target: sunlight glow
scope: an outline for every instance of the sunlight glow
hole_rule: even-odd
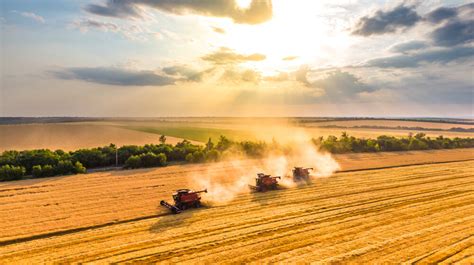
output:
[[[241,8],[245,8],[249,7],[252,1],[253,0],[236,0],[237,5]]]
[[[258,25],[242,25],[230,23],[218,25],[226,29],[226,34],[217,38],[213,45],[228,47],[245,54],[260,53],[266,55],[266,60],[260,62],[248,63],[247,66],[256,68],[266,75],[277,73],[277,69],[282,70],[294,69],[303,64],[316,63],[322,65],[334,65],[340,63],[333,60],[339,55],[350,47],[352,40],[347,32],[341,29],[345,27],[341,21],[331,20],[324,16],[325,4],[319,1],[303,1],[296,4],[292,1],[273,1],[273,18],[268,22]],[[287,57],[293,57],[289,60],[282,60]],[[238,1],[240,6],[245,1]]]

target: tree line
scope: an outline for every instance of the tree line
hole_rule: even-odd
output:
[[[134,168],[166,166],[169,162],[192,163],[213,162],[233,157],[242,157],[255,158],[262,157],[270,151],[290,152],[292,146],[281,145],[275,141],[270,142],[256,141],[233,141],[223,136],[215,143],[211,139],[204,145],[196,145],[187,140],[183,140],[175,145],[166,144],[166,136],[160,136],[160,144],[148,144],[143,146],[129,145],[118,147],[112,144],[108,146],[66,152],[62,150],[51,151],[47,149],[16,151],[4,151],[0,156],[0,181],[4,181],[20,179],[29,174],[34,178],[40,178],[61,175],[85,173],[89,169],[119,165],[125,168]],[[397,151],[439,149],[466,148],[474,147],[474,138],[446,138],[442,136],[431,138],[422,133],[399,138],[391,136],[382,135],[375,139],[365,138],[357,138],[342,132],[341,137],[331,136],[312,139],[312,143],[324,151],[335,153],[362,152]]]
[[[427,150],[434,149],[474,148],[474,138],[446,138],[442,136],[439,136],[435,138],[427,137],[425,133],[410,134],[406,137],[398,137],[383,135],[379,136],[375,139],[365,138],[358,138],[351,136],[344,132],[339,138],[334,136],[328,136],[327,138],[321,137],[312,140],[314,144],[320,147],[320,149],[333,153],[366,152],[393,151]]]

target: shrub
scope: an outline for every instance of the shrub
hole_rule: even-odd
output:
[[[187,162],[192,163],[194,160],[193,154],[191,153],[190,153],[186,155],[185,159]]]
[[[144,167],[165,166],[167,161],[166,155],[162,153],[161,153],[157,155],[153,153],[149,152],[150,153],[140,155],[141,162],[143,167]]]
[[[60,160],[55,168],[55,175],[59,175],[70,174],[75,172],[75,170],[74,166],[72,162],[68,160],[65,161],[61,160],[61,162]]]
[[[35,165],[34,167],[33,165],[32,171],[32,175],[34,178],[38,178],[42,177],[42,169],[41,165]]]
[[[0,167],[0,181],[18,180],[22,178],[25,174],[26,173],[26,169],[24,167],[18,166],[4,165]]]
[[[197,163],[202,162],[206,161],[205,160],[205,156],[203,152],[201,151],[195,151],[193,154],[193,162]]]
[[[135,155],[131,156],[125,161],[125,168],[129,168],[133,169],[136,168],[140,168],[142,166],[141,159],[139,156]]]
[[[55,172],[53,166],[49,165],[44,165],[42,168],[41,178],[42,177],[47,177],[54,176],[55,174]]]
[[[72,153],[73,160],[81,162],[85,167],[89,168],[103,166],[108,165],[107,163],[108,159],[107,155],[97,148],[92,148],[94,149],[81,149],[76,151]]]
[[[86,169],[79,161],[76,161],[75,165],[74,163],[74,173],[78,174],[82,174],[86,173]]]
[[[157,166],[166,166],[167,164],[167,158],[165,154],[161,153],[157,155],[157,158],[158,162]]]

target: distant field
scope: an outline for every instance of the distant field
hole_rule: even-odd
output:
[[[315,138],[321,136],[326,137],[330,135],[340,136],[342,132],[347,132],[350,136],[369,138],[375,138],[381,135],[388,135],[400,137],[406,136],[410,133],[422,132],[431,137],[436,137],[440,135],[447,137],[474,137],[474,132],[431,131],[427,130],[420,131],[414,130],[386,129],[356,128],[321,128],[304,124],[304,127],[285,122],[273,123],[254,123],[252,122],[240,124],[234,123],[198,123],[194,122],[190,124],[186,123],[146,122],[122,122],[115,124],[124,128],[151,133],[170,135],[175,137],[204,142],[211,138],[217,140],[221,134],[229,138],[236,140],[262,140],[269,141],[274,138],[277,140],[282,137],[287,138],[294,132],[296,127],[299,131],[304,131],[307,136]],[[412,126],[401,121],[402,126]],[[428,123],[428,128],[433,128],[434,124]],[[460,127],[471,128],[467,125],[460,125]],[[330,124],[338,125],[337,121]],[[447,124],[441,124],[440,129]],[[362,125],[367,123],[360,123]]]
[[[358,128],[320,128],[316,126],[334,125],[351,127],[363,125],[421,127],[427,129],[449,129],[454,127],[473,128],[474,125],[466,124],[408,121],[376,120],[352,120],[328,121],[297,123],[293,120],[287,119],[215,118],[194,118],[168,119],[164,118],[159,120],[114,120],[83,121],[79,122],[20,124],[0,125],[0,151],[13,149],[18,150],[44,148],[70,150],[108,145],[112,143],[119,145],[131,144],[140,145],[158,142],[159,135],[163,134],[168,136],[168,143],[174,144],[183,139],[204,143],[211,137],[215,142],[222,135],[234,140],[259,140],[270,141],[274,139],[278,141],[291,139],[297,133],[307,138],[332,135],[339,136],[344,131],[351,135],[356,137],[375,138],[383,134],[400,137],[419,132],[414,130]],[[474,132],[433,131],[423,130],[422,132],[431,137],[442,135],[446,137],[474,137]]]
[[[188,165],[163,168],[107,172],[52,178],[25,180],[0,184],[0,256],[5,263],[138,262],[239,263],[255,261],[274,262],[322,261],[329,263],[351,263],[364,264],[377,263],[381,258],[386,262],[394,263],[419,261],[428,263],[464,261],[467,265],[473,263],[474,195],[473,153],[471,149],[458,150],[338,155],[337,159],[344,170],[358,170],[379,167],[396,167],[384,169],[337,173],[331,177],[316,179],[312,185],[258,194],[242,193],[229,203],[185,212],[179,215],[172,215],[158,205],[161,199],[170,200],[170,192],[181,187],[192,187],[193,178],[212,172],[216,176],[226,177],[247,170],[250,183],[255,173],[243,163],[237,168],[230,163]],[[467,160],[471,161],[401,167],[396,166],[425,163]]]
[[[124,126],[123,128],[142,132],[151,133],[176,137],[191,140],[202,142],[207,142],[210,137],[215,141],[219,139],[221,135],[224,135],[235,140],[251,140],[255,139],[251,132],[241,130],[223,129],[213,128],[193,127],[189,127],[185,125],[177,125],[161,124],[163,125],[144,127],[146,126]]]
[[[445,129],[445,130],[457,127],[460,128],[470,129],[474,128],[474,124],[461,124],[442,122],[431,122],[411,121],[389,120],[374,120],[349,120],[329,121],[325,121],[310,123],[305,123],[306,126],[322,126],[333,125],[350,127],[359,126],[376,126],[395,127],[399,126],[404,127],[420,127],[428,129]]]
[[[113,143],[119,146],[129,144],[142,145],[152,143],[159,143],[159,136],[154,134],[98,124],[90,123],[49,123],[47,124],[32,124],[10,125],[0,125],[0,151],[9,150],[21,150],[46,148],[54,150],[57,149],[62,149],[67,151],[82,148],[89,148],[107,145]],[[167,141],[173,144],[181,140],[173,137],[167,137]]]

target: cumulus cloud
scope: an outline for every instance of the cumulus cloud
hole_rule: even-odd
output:
[[[474,2],[469,4],[463,5],[456,7],[440,7],[433,10],[427,14],[424,19],[429,22],[434,24],[438,24],[444,21],[456,19],[463,18],[463,17],[468,18],[472,17],[474,14]]]
[[[407,68],[416,67],[423,63],[427,63],[444,64],[456,61],[464,61],[474,56],[474,47],[466,47],[460,46],[447,49],[441,49],[429,50],[421,52],[416,54],[404,55],[406,54],[387,57],[373,59],[366,62],[363,66],[369,67],[392,68]]]
[[[216,65],[233,64],[237,64],[252,61],[261,61],[266,59],[266,55],[256,53],[248,55],[239,54],[228,48],[222,47],[217,51],[212,53],[201,57],[202,60],[211,62]]]
[[[123,86],[164,86],[174,84],[177,79],[163,75],[158,74],[153,71],[134,71],[126,69],[122,69],[113,67],[74,67],[70,68],[66,68],[58,71],[51,72],[56,78],[68,80],[79,80],[101,84]]]
[[[388,33],[395,32],[400,29],[405,29],[410,27],[416,24],[421,18],[416,11],[414,6],[406,6],[402,4],[389,11],[385,11],[379,10],[375,14],[362,17],[359,19],[352,34],[356,35],[367,36]]]
[[[371,92],[375,90],[374,88],[362,82],[359,78],[349,72],[345,72],[338,70],[327,73],[326,77],[316,80],[310,83],[312,87],[320,88],[324,90],[325,94],[325,98],[328,98],[334,100],[343,100],[354,97],[363,92]]]
[[[422,41],[418,41],[414,40],[414,41],[405,42],[396,44],[392,46],[389,50],[392,52],[397,53],[406,53],[414,51],[423,49],[429,47],[429,46],[426,42]]]
[[[272,0],[252,0],[248,8],[240,8],[236,0],[202,0],[198,1],[194,0],[137,0],[133,1],[123,0],[109,0],[103,4],[90,4],[85,7],[85,10],[96,15],[124,18],[138,18],[142,17],[142,13],[141,7],[151,7],[166,12],[178,15],[193,14],[207,16],[231,18],[235,23],[248,24],[258,24],[269,20],[272,16]]]
[[[474,20],[468,20],[466,21],[455,21],[449,22],[433,31],[430,36],[434,44],[438,46],[452,46],[469,43],[474,40]]]
[[[425,19],[430,22],[433,23],[438,23],[444,20],[452,18],[457,16],[458,12],[457,13],[457,8],[441,7],[432,11],[426,15]]]

